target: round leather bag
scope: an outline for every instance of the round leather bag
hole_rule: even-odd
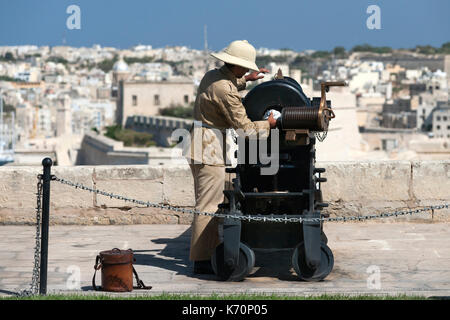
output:
[[[131,249],[125,250],[121,250],[117,248],[113,248],[115,249],[100,252],[99,254],[101,266],[101,274],[102,290],[106,291],[121,292],[131,292],[133,289],[133,252]]]

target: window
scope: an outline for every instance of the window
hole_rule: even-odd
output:
[[[438,115],[436,118],[437,121],[440,121],[441,119],[440,115],[439,117]]]
[[[160,99],[159,95],[154,95],[154,105],[160,105]]]
[[[185,104],[189,103],[189,96],[188,95],[184,95],[184,103],[187,103]]]
[[[447,129],[450,130],[450,126],[447,126]]]
[[[443,116],[443,121],[447,121],[447,116]]]
[[[438,130],[440,130],[441,126],[440,128],[440,125],[437,125],[436,128]]]
[[[382,139],[382,150],[389,151],[396,149],[398,146],[398,141],[395,139]]]
[[[132,97],[132,104],[133,106],[137,106],[137,97],[138,96],[134,95]]]

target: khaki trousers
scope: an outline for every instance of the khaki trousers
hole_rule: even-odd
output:
[[[190,164],[194,180],[195,195],[196,203],[196,210],[203,212],[210,212],[214,213],[218,211],[218,205],[224,201],[224,189],[226,180],[230,180],[230,175],[225,173],[225,167],[221,166],[214,166],[202,164]],[[192,228],[190,252],[190,260],[194,261],[209,260],[213,254],[216,247],[220,242],[219,235],[219,219],[208,216],[195,214],[193,219]]]

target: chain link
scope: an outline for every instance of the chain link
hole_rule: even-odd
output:
[[[323,133],[317,132],[314,133],[316,138],[317,138],[319,142],[323,142],[327,136],[327,132],[329,131],[325,130],[327,131],[321,132]]]
[[[39,290],[40,268],[40,255],[41,237],[40,233],[41,227],[41,220],[42,206],[41,202],[42,196],[42,190],[43,186],[42,181],[43,178],[41,174],[39,174],[38,177],[36,199],[37,197],[36,212],[36,222],[35,243],[34,260],[34,264],[32,276],[32,280],[30,285],[30,289],[19,292],[18,296],[24,297],[38,294]]]
[[[313,222],[317,223],[322,222],[343,222],[360,220],[361,221],[382,218],[394,217],[416,214],[414,213],[432,212],[439,209],[449,208],[449,204],[446,204],[434,206],[428,206],[421,209],[397,211],[372,215],[359,216],[337,217],[321,217],[315,218],[291,217],[285,214],[284,217],[273,217],[265,215],[239,215],[203,212],[193,209],[188,209],[180,207],[177,207],[166,204],[155,203],[147,201],[142,201],[91,188],[78,183],[74,183],[64,179],[53,176],[51,179],[70,186],[108,197],[150,207],[170,210],[172,211],[185,213],[202,215],[220,218],[228,218],[240,220],[260,222],[294,223]]]
[[[51,179],[60,183],[108,197],[130,202],[149,207],[171,210],[177,212],[202,215],[220,218],[228,218],[240,220],[260,222],[294,223],[313,222],[317,223],[324,222],[342,222],[359,220],[360,221],[381,218],[395,217],[430,211],[433,215],[435,210],[449,208],[449,204],[430,206],[413,210],[396,211],[388,213],[383,213],[374,215],[339,217],[320,217],[316,218],[292,217],[286,214],[282,217],[273,217],[265,215],[243,215],[202,212],[198,210],[172,206],[168,204],[155,203],[147,201],[143,201],[95,189],[57,177],[53,175]],[[40,268],[41,224],[42,204],[41,202],[42,198],[43,178],[41,174],[38,175],[37,191],[36,195],[37,199],[36,208],[36,230],[35,241],[34,264],[32,278],[30,289],[20,291],[17,295],[21,297],[29,296],[38,294],[39,288]]]

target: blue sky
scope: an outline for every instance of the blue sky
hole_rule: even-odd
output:
[[[418,45],[440,46],[450,40],[450,0],[444,0],[276,0],[228,0],[224,1],[168,0],[69,0],[0,0],[0,45],[61,45],[65,37],[67,45],[79,47],[96,44],[125,48],[138,44],[149,44],[155,47],[170,45],[183,45],[199,49],[203,48],[203,27],[207,25],[209,47],[213,50],[220,50],[233,40],[246,39],[256,47],[326,50],[330,50],[337,46],[343,46],[350,50],[356,44],[368,43],[375,46],[390,46],[394,48],[412,48]],[[69,30],[66,26],[67,15],[66,8],[72,4],[78,5],[81,10],[81,30]],[[381,10],[381,30],[369,30],[366,26],[366,21],[369,16],[366,12],[369,5],[378,5]]]

